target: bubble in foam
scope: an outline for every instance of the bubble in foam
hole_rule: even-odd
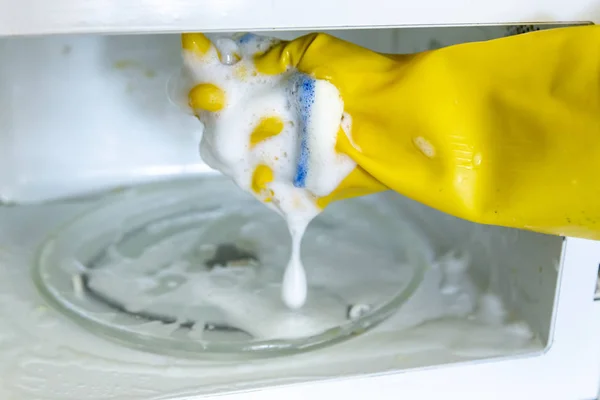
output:
[[[237,63],[241,58],[240,50],[236,42],[230,38],[224,37],[219,37],[215,42],[215,47],[219,50],[220,59],[223,64],[229,65],[233,65]],[[231,76],[231,74],[228,75]]]

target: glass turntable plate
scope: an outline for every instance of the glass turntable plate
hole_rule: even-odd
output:
[[[312,222],[303,238],[302,257],[309,284],[307,304],[299,310],[290,310],[282,303],[280,295],[282,277],[290,253],[290,240],[285,220],[220,175],[208,175],[200,179],[157,184],[132,189],[107,199],[102,205],[83,214],[47,238],[41,249],[34,270],[34,277],[39,290],[61,311],[92,332],[147,351],[192,357],[226,356],[235,357],[259,357],[283,355],[325,346],[364,332],[389,316],[408,299],[421,281],[429,247],[414,225],[395,212],[391,194],[374,195],[333,204]]]

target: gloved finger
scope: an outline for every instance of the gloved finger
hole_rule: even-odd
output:
[[[189,106],[194,110],[203,110],[211,112],[216,112],[222,110],[225,104],[225,95],[224,91],[214,84],[208,83],[203,83],[195,86],[191,89],[188,96],[189,102]]]
[[[268,75],[274,75],[282,73],[291,68],[297,67],[306,51],[319,34],[310,34],[289,42],[283,41],[273,45],[266,51],[257,53],[254,58],[254,63],[258,72]]]
[[[213,57],[217,54],[217,50],[213,44],[204,34],[200,33],[183,33],[181,37],[182,43],[182,49],[183,49],[194,54],[195,56],[203,59]]]
[[[389,73],[391,60],[389,56],[376,53],[368,49],[324,33],[312,33],[288,42],[279,42],[267,50],[256,55],[254,61],[257,71],[266,75],[273,75],[281,73],[293,68],[310,75],[315,78],[327,80],[337,85],[341,85],[345,79],[340,80],[340,76],[347,78],[346,85],[353,81],[359,81],[363,77],[372,74],[380,75]],[[348,87],[354,87],[357,83],[352,83]],[[371,63],[374,58],[378,63]]]
[[[184,33],[182,36],[182,47],[184,51],[184,57],[192,58],[194,67],[193,71],[196,82],[201,81],[189,91],[188,98],[188,104],[195,112],[202,111],[216,112],[222,109],[225,104],[225,92],[214,82],[210,82],[211,76],[226,66],[221,63],[218,50],[208,37],[201,33]]]
[[[269,188],[269,184],[274,181],[274,173],[271,167],[265,164],[258,164],[255,168],[252,174],[251,183],[251,188],[255,195],[264,202],[271,202],[274,195],[273,190]]]

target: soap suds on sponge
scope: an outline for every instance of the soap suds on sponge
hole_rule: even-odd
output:
[[[355,167],[355,163],[348,157],[335,151],[338,131],[350,136],[351,125],[349,115],[344,118],[344,104],[337,88],[327,81],[315,79],[292,68],[282,74],[270,76],[261,74],[254,67],[253,56],[278,43],[275,39],[246,34],[227,38],[221,38],[204,55],[184,50],[184,64],[195,85],[214,85],[222,91],[225,99],[215,97],[219,110],[213,112],[210,105],[195,110],[205,127],[200,146],[200,155],[208,165],[232,178],[238,186],[252,194],[286,219],[292,239],[292,252],[283,278],[282,299],[289,308],[298,309],[306,302],[307,281],[300,257],[300,246],[304,232],[312,219],[321,212],[316,203],[319,198],[329,195]]]

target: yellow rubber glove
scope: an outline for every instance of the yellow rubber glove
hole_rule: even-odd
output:
[[[289,42],[281,42],[255,57],[256,70],[264,74],[278,74],[293,67],[318,79],[328,80],[338,88],[344,102],[344,109],[351,117],[351,143],[343,132],[338,133],[337,150],[351,157],[358,165],[331,195],[318,201],[323,208],[330,201],[391,189],[434,208],[474,222],[520,228],[546,233],[600,239],[600,104],[600,27],[589,26],[541,31],[484,42],[463,44],[412,55],[391,55],[379,54],[324,34],[311,34]],[[203,42],[198,35],[183,35],[184,49],[202,51]],[[220,93],[200,96],[191,91],[191,102],[218,101]]]

